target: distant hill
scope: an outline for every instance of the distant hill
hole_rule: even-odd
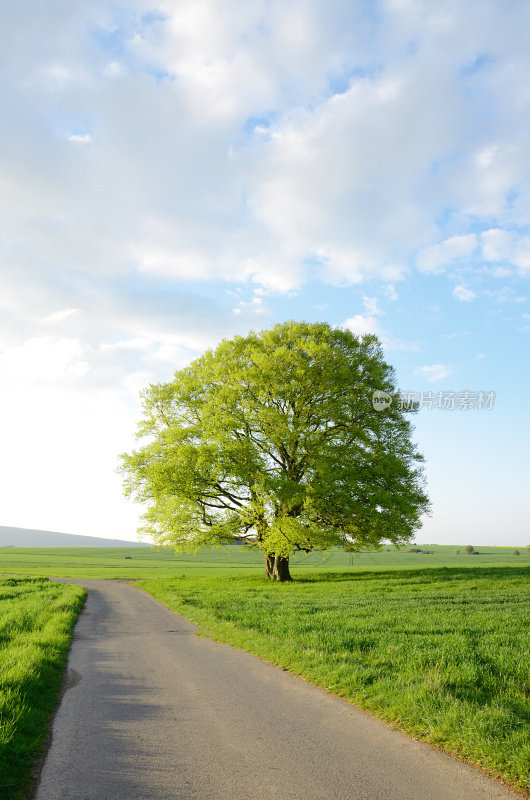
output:
[[[30,547],[34,548],[45,547],[149,547],[149,543],[141,543],[137,542],[62,533],[13,527],[0,526],[0,547]]]

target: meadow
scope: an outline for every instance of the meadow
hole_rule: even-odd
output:
[[[32,786],[32,769],[37,758],[42,755],[46,744],[51,717],[56,705],[63,677],[73,627],[87,592],[80,586],[57,584],[42,578],[31,579],[5,578],[0,580],[0,796],[6,800],[18,800],[26,795]]]
[[[530,570],[529,566],[375,570],[308,574],[291,584],[267,583],[257,576],[199,577],[191,574],[179,579],[143,581],[138,585],[172,609],[198,624],[209,636],[260,656],[360,706],[396,727],[460,757],[530,794],[530,643],[528,619]]]
[[[207,550],[192,554],[177,554],[170,548],[95,548],[91,547],[61,548],[0,548],[0,575],[30,575],[48,577],[105,578],[127,579],[176,577],[191,574],[202,575],[263,574],[263,556],[261,552],[248,547],[228,546],[217,550]],[[412,569],[448,566],[467,567],[509,565],[530,565],[530,553],[526,547],[518,549],[519,555],[513,555],[514,547],[476,547],[477,555],[466,555],[465,547],[428,545],[420,545],[421,553],[409,553],[411,546],[353,553],[335,550],[324,553],[299,554],[291,558],[291,571],[294,578],[316,571],[327,574],[338,570],[355,573],[360,569],[383,570],[398,568]]]
[[[258,551],[234,546],[191,554],[175,554],[170,548],[0,548],[0,587],[5,586],[12,622],[7,625],[10,639],[1,639],[5,650],[28,646],[46,630],[53,634],[53,617],[46,621],[51,608],[36,599],[45,592],[58,592],[53,604],[63,612],[60,647],[52,650],[55,661],[49,664],[50,685],[57,687],[70,633],[82,596],[80,588],[39,581],[9,580],[9,575],[130,579],[165,604],[199,625],[204,634],[254,653],[362,707],[396,727],[479,766],[530,795],[530,642],[528,616],[530,596],[530,554],[526,548],[475,546],[479,554],[466,555],[465,547],[420,545],[421,552],[410,552],[411,546],[352,554],[337,550],[291,558],[292,583],[278,584],[263,580],[263,557]],[[49,705],[27,723],[15,700],[4,712],[42,741],[55,689],[45,693]],[[17,657],[13,681],[23,682],[39,670],[28,657]]]

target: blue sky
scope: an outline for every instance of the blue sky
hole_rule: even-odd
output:
[[[140,509],[122,499],[116,455],[131,448],[139,414],[138,391],[150,381],[163,380],[220,339],[290,318],[323,321],[379,335],[403,392],[495,392],[493,409],[421,410],[415,419],[417,444],[424,453],[433,512],[416,539],[422,542],[529,545],[527,514],[530,299],[530,49],[530,7],[526,2],[395,0],[291,0],[164,0],[52,1],[0,7],[2,121],[0,125],[0,298],[1,524],[134,539]]]

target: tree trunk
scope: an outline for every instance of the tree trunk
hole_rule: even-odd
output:
[[[268,579],[272,578],[273,576],[274,565],[275,557],[266,553],[265,554],[265,577]]]
[[[265,577],[276,580],[280,582],[291,581],[292,579],[289,569],[289,558],[273,555],[265,554]]]
[[[289,558],[279,556],[275,556],[273,572],[272,577],[277,580],[281,582],[288,581],[292,580],[289,569]]]

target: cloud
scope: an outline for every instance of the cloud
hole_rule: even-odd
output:
[[[80,309],[76,308],[67,308],[62,310],[52,313],[47,316],[44,321],[50,323],[56,323],[61,322],[75,316],[80,313]]]
[[[127,536],[134,539],[138,509],[120,502],[121,480],[115,472],[118,453],[131,447],[138,410],[114,392],[104,389],[87,392],[70,380],[60,387],[52,383],[48,372],[48,383],[29,383],[28,376],[21,376],[24,382],[16,385],[17,392],[2,392],[0,403],[1,418],[24,420],[24,441],[28,446],[21,446],[21,430],[19,426],[5,426],[2,436],[3,458],[0,462],[0,479],[4,488],[2,508],[2,524],[105,536]],[[31,502],[22,502],[28,495],[28,486],[31,493]],[[1,367],[4,378],[5,362]]]
[[[366,313],[354,315],[343,322],[341,327],[349,330],[357,336],[361,336],[365,334],[374,334],[380,336],[382,335],[380,324],[377,318],[382,312],[379,310],[377,298],[365,296],[363,299],[363,303]]]
[[[72,134],[67,137],[69,141],[80,144],[89,144],[92,140],[92,136],[87,133],[85,134]]]
[[[527,297],[523,295],[518,295],[512,286],[505,285],[497,289],[487,289],[483,292],[488,296],[492,298],[498,303],[522,303],[527,301]]]
[[[453,290],[453,296],[457,299],[461,301],[467,302],[473,300],[476,296],[475,292],[460,285],[456,285]]]
[[[451,367],[441,364],[433,364],[431,365],[426,365],[417,369],[416,373],[424,375],[430,383],[436,382],[442,380],[451,374]]]
[[[499,258],[510,236],[501,225],[528,223],[526,165],[530,167],[530,146],[517,132],[523,88],[515,79],[529,59],[522,35],[529,13],[522,6],[508,18],[494,2],[485,3],[483,20],[453,1],[446,7],[442,26],[437,10],[390,2],[373,21],[358,3],[273,3],[227,1],[222,8],[212,0],[160,1],[156,15],[147,0],[84,4],[74,0],[51,14],[37,8],[30,26],[24,14],[3,14],[4,54],[13,67],[6,75],[5,127],[0,142],[3,159],[3,218],[15,264],[39,258],[66,274],[74,270],[118,274],[135,269],[165,279],[250,281],[276,292],[290,292],[316,274],[331,283],[358,283],[373,275],[391,282],[404,277],[416,258],[420,270],[434,272],[475,254],[476,236],[467,229],[480,214],[497,217],[499,224],[479,236],[485,261]],[[514,258],[522,274],[527,273],[527,245],[522,241]],[[25,29],[24,42],[13,48],[17,28]],[[473,20],[473,42],[461,34]],[[492,111],[487,117],[480,113],[484,104]]]
[[[268,312],[268,310],[264,303],[262,298],[254,296],[251,300],[247,302],[240,300],[238,305],[232,310],[236,314],[246,313],[252,315],[262,315]]]
[[[375,318],[367,315],[358,314],[345,320],[342,324],[342,327],[349,330],[357,336],[361,336],[365,334],[374,334],[378,335],[380,330],[379,323]]]
[[[379,317],[386,315],[379,307],[378,301],[376,297],[363,296],[363,304],[365,309],[365,313],[357,314],[347,319],[342,323],[341,327],[349,330],[357,336],[361,336],[365,334],[373,334],[377,336],[381,342],[384,349],[388,351],[416,351],[420,348],[417,342],[404,341],[391,335],[381,323]]]
[[[512,270],[505,266],[505,264],[513,265],[523,277],[530,273],[530,236],[521,234],[517,232],[499,229],[489,229],[480,235],[482,246],[482,257],[488,262],[504,262],[504,265],[491,269],[490,274],[494,277],[505,277],[512,274]]]
[[[472,255],[476,248],[477,244],[477,238],[475,234],[469,234],[467,235],[455,236],[448,239],[439,244],[426,248],[419,253],[418,258],[418,268],[423,272],[437,272],[451,264],[457,259]]]
[[[523,275],[530,274],[530,236],[524,236],[519,239],[515,247],[513,262],[519,269]]]
[[[210,0],[159,4],[159,15],[149,16],[147,2],[95,3],[90,11],[73,1],[61,26],[70,34],[59,37],[38,11],[13,78],[12,104],[6,109],[14,125],[35,131],[26,141],[29,148],[41,147],[47,163],[40,162],[35,186],[19,167],[27,160],[19,142],[3,141],[15,184],[13,222],[19,237],[64,265],[101,264],[100,269],[120,270],[133,263],[143,270],[184,280],[236,277],[287,291],[306,280],[303,262],[309,254],[320,260],[324,278],[355,282],[373,273],[395,279],[405,274],[409,260],[427,234],[436,240],[433,223],[440,206],[468,198],[474,183],[466,182],[466,198],[452,170],[455,162],[489,177],[508,160],[522,157],[519,145],[475,142],[479,130],[467,123],[466,90],[475,84],[498,105],[508,106],[513,93],[500,94],[504,72],[468,67],[480,46],[486,51],[493,45],[488,26],[475,24],[477,39],[472,48],[460,34],[467,12],[451,3],[441,29],[434,13],[413,13],[396,4],[387,7],[368,46],[366,37],[372,26],[357,4],[333,3],[331,14],[319,2],[298,5],[247,3],[243,14],[239,4],[227,1],[222,10]],[[473,250],[472,234],[460,234],[422,248],[419,268],[432,271]],[[66,153],[50,122],[50,110],[73,143],[92,145]],[[28,107],[15,103],[15,84],[26,81]],[[414,53],[399,50],[403,42],[415,39],[421,43]],[[525,54],[515,46],[503,54],[506,63]],[[450,62],[444,57],[448,41],[455,58]],[[66,198],[77,194],[77,214]],[[462,65],[462,76],[455,75],[454,63]],[[500,16],[496,21],[505,30],[508,23]],[[41,26],[48,36],[36,41]],[[5,20],[7,29],[17,21]]]
[[[305,285],[320,296],[322,284],[368,286],[365,304],[343,323],[357,333],[376,332],[386,348],[418,348],[391,336],[390,322],[372,296],[387,285],[388,300],[405,299],[414,264],[425,274],[455,270],[454,284],[466,288],[471,270],[480,269],[485,280],[498,276],[526,278],[530,270],[530,144],[525,133],[530,97],[528,86],[530,6],[518,4],[509,12],[496,0],[484,0],[479,16],[471,5],[450,0],[443,5],[387,1],[373,15],[365,3],[315,0],[304,2],[213,0],[115,0],[54,2],[0,6],[3,126],[0,131],[0,368],[4,419],[24,418],[32,409],[19,403],[19,387],[25,387],[43,413],[28,434],[37,450],[50,454],[56,438],[47,431],[65,421],[66,443],[55,461],[56,483],[72,493],[72,519],[77,519],[83,496],[73,489],[75,454],[87,450],[87,465],[79,468],[92,496],[105,493],[113,449],[130,435],[140,385],[162,379],[224,337],[246,332],[264,304],[285,314],[284,300]],[[104,480],[96,476],[98,429],[103,448]],[[3,484],[15,507],[16,484],[5,467]],[[15,436],[4,446],[25,473]],[[83,524],[100,525],[95,509]],[[243,288],[236,301],[226,288]],[[37,472],[47,469],[43,454]]]
[[[395,289],[394,285],[390,284],[385,287],[385,295],[392,301],[397,301],[399,297],[399,293]]]
[[[21,345],[0,352],[0,381],[4,387],[20,387],[37,382],[56,385],[60,382],[74,380],[83,376],[89,371],[90,365],[87,355],[87,349],[79,340],[66,338],[54,339],[50,337],[33,337]]]
[[[365,314],[357,314],[347,319],[342,323],[341,327],[349,330],[357,336],[361,336],[365,334],[373,334],[378,337],[383,347],[387,351],[416,351],[420,349],[419,343],[412,341],[408,341],[392,336],[381,324],[379,316],[385,313],[378,308],[378,302],[376,298],[364,296],[363,302],[366,312]]]
[[[363,304],[365,307],[367,313],[371,316],[376,316],[382,313],[378,307],[378,301],[376,297],[371,297],[365,296],[363,299]]]
[[[513,233],[505,230],[497,229],[490,229],[480,233],[480,239],[482,247],[482,258],[488,261],[510,261],[513,253],[513,241],[514,237]]]
[[[498,267],[494,267],[489,270],[489,275],[495,278],[503,278],[513,275],[513,270],[506,267]]]

